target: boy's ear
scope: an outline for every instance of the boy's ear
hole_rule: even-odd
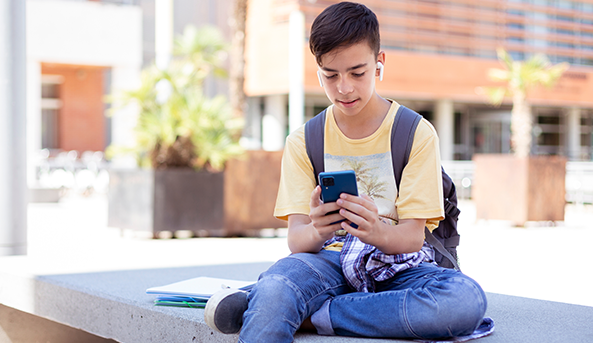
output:
[[[322,77],[320,72],[318,69],[317,74],[318,80],[321,87],[323,87]]]
[[[380,62],[377,62],[377,68],[379,71],[379,80],[382,81],[383,79],[384,70],[384,66],[382,62],[378,61]]]

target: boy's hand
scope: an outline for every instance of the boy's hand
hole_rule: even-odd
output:
[[[343,193],[337,202],[324,204],[320,199],[321,189],[318,185],[311,194],[310,211],[309,216],[302,214],[290,215],[288,219],[289,226],[288,239],[288,244],[292,253],[303,252],[318,252],[326,240],[330,239],[335,231],[342,229],[357,237],[363,242],[374,246],[384,253],[392,255],[403,253],[417,252],[421,249],[424,241],[424,228],[427,219],[400,219],[398,225],[394,226],[383,222],[378,215],[378,208],[372,199],[367,195],[355,196]],[[326,215],[328,212],[339,210],[339,213]],[[353,228],[349,223],[358,224],[358,229]],[[340,223],[334,223],[343,219],[347,220]]]
[[[310,212],[309,216],[313,226],[319,235],[324,241],[331,238],[334,232],[341,229],[340,223],[335,223],[344,219],[344,217],[337,212],[341,208],[335,202],[327,203],[323,203],[321,200],[321,187],[317,186],[313,191],[311,195],[310,208]],[[328,215],[328,212],[336,211],[336,213]]]
[[[354,228],[346,222],[341,223],[342,229],[359,238],[362,242],[376,246],[379,238],[383,238],[383,233],[384,225],[389,225],[382,222],[378,214],[378,209],[372,198],[365,194],[359,196],[355,196],[344,193],[342,193],[336,203],[340,208],[340,215],[353,223],[358,225],[358,228]]]
[[[340,223],[335,223],[344,219],[338,212],[340,208],[335,202],[324,204],[321,200],[321,189],[318,185],[311,194],[309,215],[301,214],[293,214],[288,216],[288,246],[292,253],[309,252],[315,253],[320,251],[327,240],[333,237],[334,232],[341,229]],[[337,211],[333,214],[327,215],[327,212]]]
[[[426,219],[400,219],[398,225],[393,226],[382,221],[378,214],[378,209],[375,203],[368,195],[354,196],[343,193],[335,204],[341,207],[340,214],[349,221],[358,225],[357,230],[345,222],[341,222],[341,227],[349,233],[357,237],[363,242],[374,246],[386,254],[395,254],[416,252],[421,249],[424,239],[424,228],[426,224]]]

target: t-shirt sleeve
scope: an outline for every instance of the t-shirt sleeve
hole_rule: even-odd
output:
[[[316,185],[313,168],[306,152],[304,136],[304,126],[302,126],[287,137],[282,159],[281,174],[279,189],[275,208],[274,212],[274,216],[280,219],[287,220],[289,214],[304,214],[308,215],[310,212],[310,201],[311,193]]]
[[[444,219],[444,212],[441,165],[438,136],[433,126],[424,119],[418,125],[408,163],[403,171],[397,203],[398,219],[427,219],[427,228],[431,231],[437,227],[440,220]]]

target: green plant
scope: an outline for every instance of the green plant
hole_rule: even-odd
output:
[[[124,92],[121,98],[124,105],[135,104],[138,109],[138,117],[135,132],[136,144],[132,147],[110,147],[107,152],[111,155],[134,151],[139,165],[143,167],[164,168],[189,167],[200,169],[221,170],[228,159],[244,152],[238,142],[243,125],[242,118],[232,117],[230,105],[225,97],[221,95],[209,99],[203,92],[203,84],[207,75],[226,76],[226,72],[222,66],[226,52],[227,46],[218,30],[209,26],[199,29],[188,27],[182,36],[176,39],[173,59],[166,69],[162,70],[153,65],[142,71],[141,84],[136,90]]]
[[[489,69],[488,76],[491,81],[505,82],[505,86],[493,87],[480,87],[479,90],[487,95],[491,103],[495,105],[500,105],[506,96],[511,95],[513,104],[511,122],[511,140],[515,155],[522,157],[528,156],[531,150],[532,124],[531,108],[527,98],[529,91],[540,84],[549,87],[553,86],[569,66],[566,62],[552,65],[546,56],[542,54],[537,54],[525,61],[514,61],[510,55],[501,47],[497,51],[499,59],[505,69]]]

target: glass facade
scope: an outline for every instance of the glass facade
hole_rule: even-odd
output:
[[[394,49],[428,53],[496,59],[495,49],[502,45],[516,60],[523,60],[535,53],[545,53],[553,63],[568,62],[574,65],[593,66],[593,3],[571,1],[519,0],[473,2],[465,0],[435,1],[416,1],[394,0],[382,2],[377,12],[383,25],[382,32],[383,47]]]

